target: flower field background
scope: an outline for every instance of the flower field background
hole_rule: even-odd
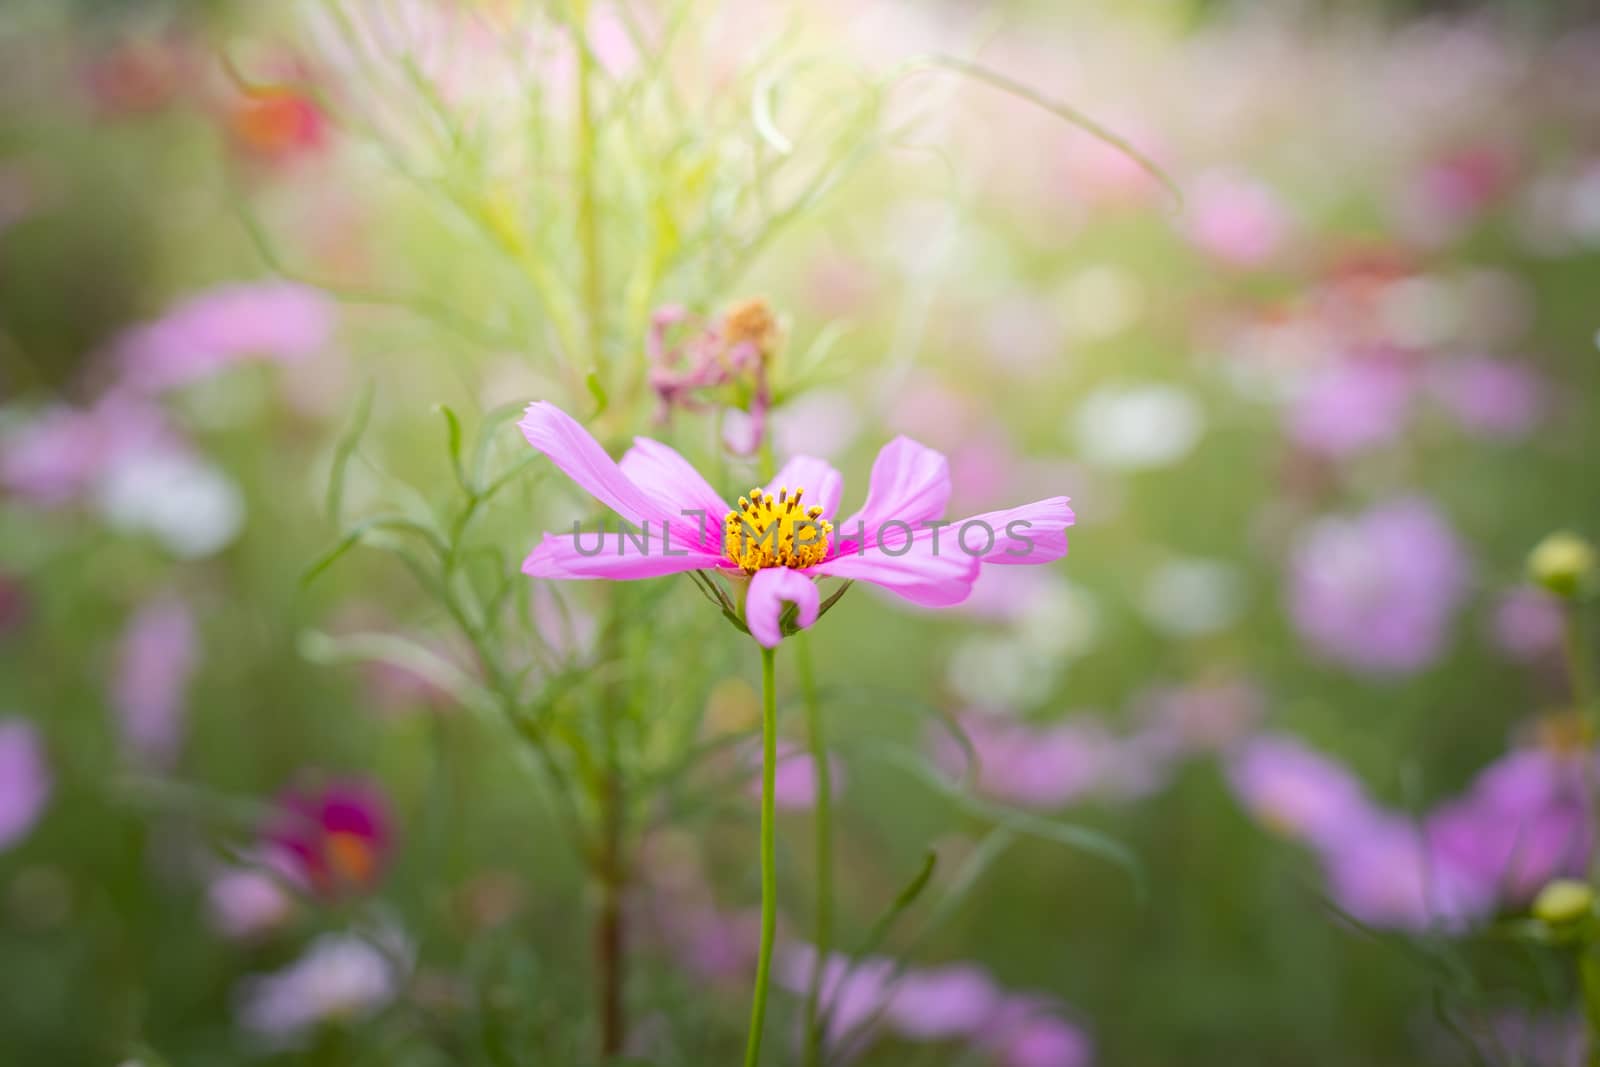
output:
[[[1592,891],[1600,497],[1600,27],[1575,6],[877,3],[319,0],[278,4],[11,0],[0,23],[0,1063],[69,1065],[830,1064],[993,1066],[1592,1064],[1600,1018],[1600,929]],[[630,547],[623,522],[683,539],[690,558]],[[778,529],[767,552],[737,542],[751,516]],[[998,536],[971,549],[964,517]]]

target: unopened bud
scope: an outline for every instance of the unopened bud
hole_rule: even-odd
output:
[[[1558,879],[1547,884],[1536,897],[1531,908],[1534,917],[1552,925],[1562,925],[1574,922],[1590,914],[1595,900],[1595,891],[1587,883],[1570,879]]]
[[[1537,584],[1552,593],[1565,598],[1575,597],[1589,586],[1596,571],[1597,559],[1595,548],[1586,540],[1575,534],[1563,531],[1549,534],[1529,554],[1527,566],[1529,576]]]

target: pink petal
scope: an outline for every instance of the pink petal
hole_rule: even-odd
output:
[[[969,595],[979,570],[979,557],[960,551],[948,533],[936,544],[929,529],[920,530],[907,544],[897,529],[891,529],[880,544],[869,526],[869,547],[859,552],[851,549],[808,569],[813,573],[871,582],[921,606],[944,607],[960,603]]]
[[[795,455],[788,460],[774,478],[764,488],[769,495],[775,494],[780,488],[804,488],[806,504],[822,506],[824,517],[830,519],[836,515],[842,493],[843,479],[839,472],[823,459],[804,455]]]
[[[765,648],[775,648],[783,637],[778,623],[785,601],[798,606],[797,621],[801,628],[809,628],[816,620],[819,608],[819,596],[815,583],[803,573],[788,568],[770,567],[757,571],[751,580],[745,604],[745,618],[751,633]]]
[[[675,534],[681,527],[684,543],[719,549],[723,518],[731,509],[690,463],[673,448],[652,439],[640,437],[620,461],[619,468],[625,476],[639,486],[655,500],[663,516],[673,523]],[[683,512],[702,512],[703,533],[697,529],[695,517]]]
[[[658,499],[630,479],[587,430],[563,411],[548,402],[534,402],[528,406],[519,426],[531,446],[548,456],[559,469],[596,499],[633,524],[640,526],[651,520],[674,517],[675,508],[664,511]]]
[[[860,511],[837,526],[847,536],[864,523],[869,544],[875,543],[878,527],[890,520],[904,521],[914,527],[927,520],[936,519],[943,514],[951,493],[948,463],[942,454],[901,435],[885,445],[876,458],[871,474],[868,496]]]
[[[624,580],[647,578],[715,567],[721,557],[680,543],[675,533],[669,545],[663,545],[662,526],[652,522],[643,548],[636,534],[585,532],[581,534],[581,552],[574,535],[547,535],[523,563],[522,572],[535,578]]]
[[[1064,557],[1068,550],[1066,528],[1074,524],[1075,518],[1067,497],[1053,497],[1017,507],[984,513],[951,523],[942,533],[941,539],[951,537],[957,551],[976,554],[982,563],[1020,565],[1049,563]]]

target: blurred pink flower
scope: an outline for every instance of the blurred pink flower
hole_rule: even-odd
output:
[[[296,901],[290,886],[295,876],[290,870],[274,871],[270,855],[258,866],[244,866],[227,868],[216,875],[207,888],[208,910],[212,924],[223,937],[238,940],[252,940],[283,927],[294,914]]]
[[[138,760],[159,768],[169,768],[177,757],[182,741],[187,689],[198,662],[200,650],[193,613],[181,599],[165,593],[144,603],[125,626],[119,645],[116,667],[112,677],[111,702],[116,712],[124,745]]]
[[[1375,811],[1361,783],[1347,768],[1314,751],[1290,735],[1266,733],[1250,739],[1227,759],[1227,780],[1242,804],[1260,821],[1278,833],[1322,847],[1329,847],[1373,822]]]
[[[379,787],[365,781],[346,780],[328,783],[316,789],[294,789],[280,797],[277,814],[264,831],[267,845],[282,855],[298,880],[325,898],[334,899],[373,890],[388,866],[394,846],[388,802]]]
[[[1466,593],[1471,568],[1464,549],[1453,530],[1432,505],[1419,498],[1401,498],[1384,504],[1353,518],[1323,518],[1304,532],[1293,552],[1288,595],[1288,610],[1303,639],[1321,656],[1360,671],[1375,674],[1406,674],[1428,666],[1446,646],[1455,613]]]
[[[930,969],[908,971],[890,995],[885,1015],[887,1023],[909,1040],[930,1041],[977,1036],[1000,1005],[1000,993],[990,976],[980,968],[970,964],[954,964]]]
[[[1212,171],[1196,179],[1186,187],[1187,238],[1201,251],[1228,265],[1242,267],[1258,267],[1273,257],[1287,240],[1291,226],[1289,214],[1275,192],[1267,185],[1249,176]]]
[[[1453,927],[1484,913],[1491,897],[1483,885],[1439,858],[1422,829],[1409,819],[1393,816],[1371,818],[1351,828],[1322,850],[1331,896],[1338,906],[1360,921],[1381,927],[1420,930],[1438,926]]]
[[[237,1013],[240,1025],[277,1046],[292,1046],[321,1022],[364,1019],[384,1007],[398,995],[400,977],[395,957],[363,937],[327,933],[313,942],[301,957],[275,973],[245,979],[237,991]]]
[[[1031,996],[1008,996],[987,1026],[991,1036],[987,1043],[994,1057],[996,1067],[1090,1067],[1094,1058],[1093,1042],[1082,1028],[1061,1017],[1045,999]]]
[[[60,405],[48,408],[6,432],[0,442],[0,487],[42,505],[54,506],[80,500],[108,475],[114,465],[127,462],[137,455],[170,451],[182,446],[159,408],[124,393],[111,393],[87,409]]]
[[[1395,212],[1399,228],[1411,239],[1430,246],[1439,246],[1458,239],[1507,188],[1513,175],[1513,162],[1504,151],[1485,145],[1460,149],[1433,160],[1418,170],[1402,188],[1396,200]]]
[[[820,1002],[827,1017],[827,1040],[835,1049],[848,1039],[860,1040],[862,1031],[887,1005],[893,986],[892,980],[896,969],[893,960],[880,957],[852,958],[835,952],[821,962]],[[777,984],[797,995],[804,995],[808,989],[814,968],[818,966],[817,953],[811,945],[796,942],[781,953],[774,975]]]
[[[1157,687],[1142,693],[1138,701],[1143,719],[1142,733],[1164,745],[1175,755],[1222,751],[1241,739],[1265,715],[1265,699],[1258,686],[1247,680],[1225,677],[1217,680],[1199,681],[1179,686]]]
[[[21,718],[0,719],[0,851],[12,847],[29,833],[45,810],[53,789],[53,779],[42,740],[33,724]]]
[[[1520,438],[1536,428],[1546,408],[1547,388],[1542,378],[1528,367],[1512,362],[1481,357],[1442,360],[1434,366],[1429,385],[1433,395],[1468,433],[1487,438]]]
[[[1411,376],[1403,367],[1372,359],[1345,360],[1308,380],[1288,411],[1289,436],[1302,448],[1330,457],[1343,457],[1395,440],[1405,428],[1414,390]]]
[[[1555,597],[1541,589],[1531,586],[1522,586],[1508,591],[1500,599],[1494,610],[1490,635],[1497,647],[1513,660],[1526,663],[1556,658],[1561,654],[1565,620],[1561,604]]]
[[[127,329],[113,344],[112,359],[127,388],[148,394],[184,386],[251,359],[294,361],[310,358],[329,343],[336,319],[332,300],[320,290],[290,282],[252,282],[221,285],[189,297],[156,320]]]
[[[977,757],[975,788],[993,798],[1028,808],[1054,809],[1092,796],[1116,800],[1147,794],[1165,780],[1169,760],[1164,752],[1139,738],[1119,739],[1101,724],[1080,717],[1044,726],[1033,726],[991,714],[973,713],[962,716],[961,725]],[[935,759],[952,775],[968,773],[966,749],[942,731],[934,739]]]
[[[1582,757],[1538,748],[1514,750],[1481,772],[1465,795],[1436,809],[1427,820],[1428,834],[1444,865],[1473,881],[1485,897],[1522,905],[1546,883],[1558,877],[1583,877],[1592,848],[1593,832],[1587,804]]]
[[[810,810],[815,804],[817,794],[814,776],[814,759],[809,751],[791,741],[779,740],[778,745],[778,760],[775,772],[775,802],[778,808],[793,811]],[[833,797],[837,799],[844,789],[844,769],[841,761],[831,753],[827,756]],[[757,750],[749,754],[755,776],[746,790],[753,796],[760,797],[761,753]]]

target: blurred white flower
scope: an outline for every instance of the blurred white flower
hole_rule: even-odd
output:
[[[1016,639],[1030,652],[1054,658],[1075,658],[1084,654],[1093,646],[1097,635],[1099,611],[1091,595],[1064,578],[1041,574],[1035,586],[1030,591],[1016,617]]]
[[[1183,459],[1195,446],[1206,428],[1203,410],[1191,394],[1177,386],[1162,384],[1140,385],[1107,385],[1094,390],[1078,408],[1072,420],[1078,449],[1088,461],[1112,468],[1139,469],[1167,466]]]
[[[970,637],[957,646],[950,657],[946,674],[951,689],[965,702],[979,706],[1024,707],[1044,699],[1054,685],[1063,663],[1060,658],[1041,653],[1019,642],[1009,635],[985,634]]]
[[[97,487],[99,510],[109,524],[123,532],[151,534],[177,557],[191,559],[213,555],[233,541],[244,524],[244,503],[240,491],[220,470],[195,457],[171,450],[132,456],[113,466]]]
[[[1222,630],[1238,617],[1243,601],[1242,579],[1237,568],[1217,560],[1192,558],[1167,561],[1147,578],[1140,599],[1140,607],[1147,620],[1158,629],[1175,636],[1198,636]]]
[[[395,998],[399,986],[394,961],[370,941],[350,935],[326,934],[314,941],[302,957],[275,973],[246,979],[240,987],[237,1014],[241,1026],[277,1043],[287,1044],[321,1022],[369,1017]]]

